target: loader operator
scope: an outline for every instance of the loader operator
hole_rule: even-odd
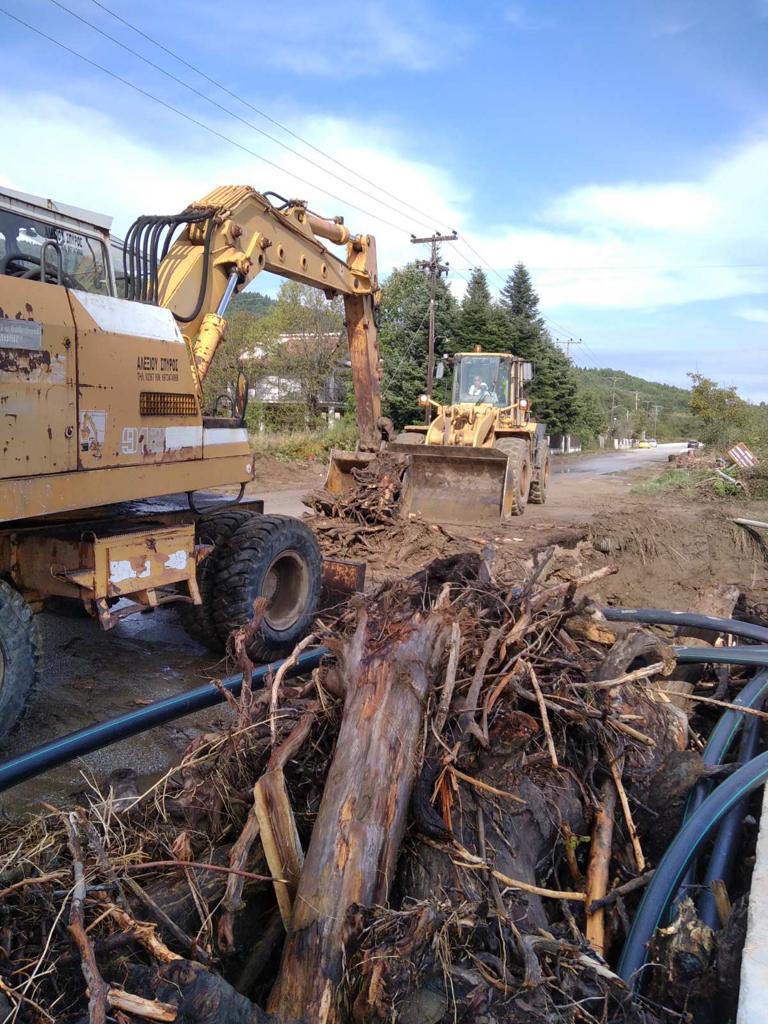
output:
[[[488,385],[484,382],[480,376],[476,375],[473,380],[473,383],[470,385],[468,393],[469,397],[476,398],[489,393]]]

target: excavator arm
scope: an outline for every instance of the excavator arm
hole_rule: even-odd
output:
[[[352,236],[340,219],[328,220],[309,211],[303,202],[292,200],[275,207],[267,197],[246,186],[221,186],[174,217],[140,217],[127,233],[124,250],[128,298],[169,307],[192,348],[199,382],[203,382],[227,328],[226,310],[231,297],[250,283],[259,272],[268,271],[324,291],[328,297],[343,296],[361,449],[371,451],[378,449],[385,429],[381,411],[380,362],[374,312],[379,296],[375,240],[369,235]],[[346,247],[346,260],[328,250],[324,242]]]

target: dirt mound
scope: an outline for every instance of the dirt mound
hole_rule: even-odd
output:
[[[689,607],[700,593],[713,583],[734,584],[754,603],[763,604],[768,600],[768,567],[765,547],[760,538],[733,523],[729,515],[709,504],[673,503],[668,500],[664,508],[652,501],[627,502],[620,511],[610,509],[596,515],[590,526],[588,537],[595,552],[588,563],[596,566],[609,560],[618,564],[619,572],[601,584],[600,592],[608,603],[674,608]]]

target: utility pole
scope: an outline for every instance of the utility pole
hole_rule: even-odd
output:
[[[616,401],[616,384],[617,378],[615,374],[612,379],[611,401],[610,420],[610,431],[615,434],[615,423],[616,419],[615,415]]]
[[[570,353],[571,347],[582,344],[582,339],[577,339],[569,338],[563,342],[566,352],[566,356],[570,361]]]
[[[412,235],[410,240],[414,244],[431,244],[431,259],[416,261],[416,267],[429,271],[430,283],[429,314],[429,335],[426,392],[429,399],[432,395],[434,378],[435,348],[435,321],[436,287],[440,276],[449,271],[449,265],[439,261],[439,243],[446,241],[455,241],[459,237],[454,230],[451,235],[434,234],[428,237],[418,238]],[[431,415],[431,409],[428,405],[425,411],[425,421],[429,423]]]
[[[658,405],[653,405],[654,421],[654,438],[657,433],[657,427],[658,415],[661,407]]]

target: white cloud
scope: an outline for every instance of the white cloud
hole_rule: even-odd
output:
[[[227,124],[211,124],[287,170],[279,171],[201,132],[147,106],[130,119],[112,118],[45,93],[14,95],[0,91],[0,133],[16,142],[4,152],[3,175],[10,186],[115,215],[115,231],[121,234],[138,214],[176,212],[220,183],[236,182],[308,199],[313,208],[327,215],[343,214],[352,230],[376,234],[381,273],[421,255],[409,241],[410,231],[424,236],[436,228],[453,228],[505,276],[519,259],[530,267],[545,311],[655,309],[717,299],[741,300],[745,308],[757,308],[768,290],[764,239],[768,236],[768,139],[757,139],[722,157],[689,181],[629,182],[578,186],[553,199],[525,221],[485,230],[472,228],[472,189],[432,163],[408,158],[395,129],[330,117],[307,117],[293,127],[350,168],[363,168],[366,176],[430,215],[420,224],[411,211],[395,212],[260,138]],[[464,258],[447,245],[443,256],[464,273],[479,261],[466,250]],[[168,140],[166,146],[149,144],[130,132],[135,124]],[[318,187],[351,200],[367,213],[322,194]],[[315,188],[297,180],[296,174],[315,183]],[[392,223],[383,225],[371,212]],[[345,178],[351,173],[333,167]]]
[[[513,3],[507,5],[504,11],[505,20],[511,24],[516,28],[523,31],[539,31],[552,28],[554,24],[553,19],[540,15],[531,13],[527,7],[520,3]]]
[[[656,185],[638,183],[615,186],[589,186],[577,188],[556,199],[544,213],[541,219],[566,225],[584,227],[599,225],[604,228],[640,228],[646,230],[702,231],[711,223],[717,213],[717,199],[706,187],[697,184],[679,183]]]
[[[768,308],[754,307],[744,307],[736,311],[736,315],[745,320],[760,323],[764,323],[768,324]]]
[[[469,38],[469,32],[456,23],[432,0],[408,0],[399,4],[381,0],[356,0],[353,11],[348,0],[326,0],[322,3],[297,2],[287,3],[282,0],[261,0],[258,17],[254,18],[252,0],[233,0],[227,5],[213,5],[207,0],[191,0],[181,26],[177,24],[175,7],[169,12],[175,20],[167,26],[166,34],[182,43],[179,34],[188,26],[195,28],[189,39],[191,47],[199,46],[199,25],[210,25],[210,47],[228,61],[231,57],[233,24],[237,26],[236,45],[240,53],[247,53],[251,67],[286,70],[299,75],[345,78],[366,77],[392,68],[421,72],[447,64]],[[149,21],[157,23],[157,5],[143,1]]]

